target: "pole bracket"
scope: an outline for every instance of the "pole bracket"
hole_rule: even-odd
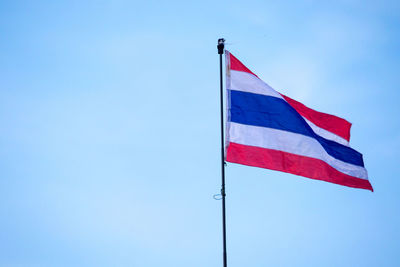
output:
[[[219,194],[223,197],[227,196],[226,195],[225,188],[221,188],[221,194]]]

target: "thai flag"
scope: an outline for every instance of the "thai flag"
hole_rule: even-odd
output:
[[[275,170],[351,187],[373,190],[368,178],[367,171],[364,167],[362,154],[353,149],[349,145],[351,123],[341,118],[314,110],[276,91],[260,79],[228,51],[226,51],[227,124],[226,135],[226,161],[236,163]]]

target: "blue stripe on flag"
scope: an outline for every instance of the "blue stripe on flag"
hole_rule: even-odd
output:
[[[340,144],[317,135],[305,121],[301,115],[285,101],[280,98],[233,90],[229,90],[230,98],[230,121],[243,124],[272,128],[296,133],[308,136],[317,140],[323,147],[328,154],[337,159],[348,163],[364,167],[362,154],[351,148]]]

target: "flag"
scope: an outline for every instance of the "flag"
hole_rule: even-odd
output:
[[[260,79],[228,51],[226,49],[226,62],[227,116],[225,153],[226,161],[251,166],[275,170],[355,188],[367,189],[373,191],[364,164],[362,154],[351,148],[349,144],[351,123],[336,116],[316,111],[276,91]]]

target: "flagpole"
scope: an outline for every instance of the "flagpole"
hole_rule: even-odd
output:
[[[227,267],[227,262],[226,239],[226,222],[225,201],[225,195],[226,197],[225,188],[225,160],[224,153],[225,155],[224,149],[225,151],[224,144],[224,128],[223,105],[223,75],[222,56],[224,53],[224,45],[225,39],[221,38],[222,39],[218,39],[218,45],[217,45],[220,62],[220,112],[221,134],[221,165],[222,183],[221,187],[222,205],[222,210],[223,244],[223,267]]]

